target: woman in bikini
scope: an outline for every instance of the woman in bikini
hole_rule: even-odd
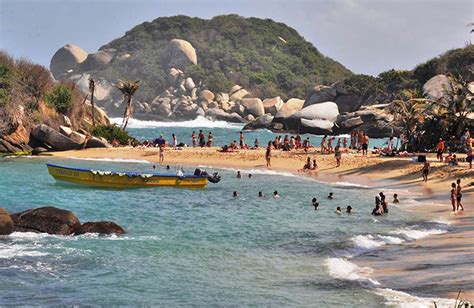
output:
[[[266,165],[267,167],[271,167],[271,158],[272,144],[270,140],[268,143],[268,145],[266,151],[265,157],[266,159]]]
[[[456,194],[457,196],[456,188],[456,184],[454,183],[452,183],[451,186],[452,187],[451,192],[451,197],[450,195],[453,211],[454,212],[456,212]]]

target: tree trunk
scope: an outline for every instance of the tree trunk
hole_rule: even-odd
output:
[[[127,106],[125,110],[123,122],[123,126],[122,129],[125,130],[128,124],[128,121],[132,113],[132,105],[131,107],[132,97],[130,96],[128,96]]]
[[[94,86],[91,91],[91,98],[92,114],[92,122],[94,128],[95,126],[95,113],[94,96],[94,89],[95,91]]]

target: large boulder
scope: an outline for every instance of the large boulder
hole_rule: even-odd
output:
[[[0,235],[7,235],[11,234],[14,230],[14,223],[10,215],[4,208],[0,208]]]
[[[173,67],[182,69],[186,67],[191,64],[197,65],[197,58],[196,51],[192,45],[187,41],[180,39],[174,39],[169,42],[168,47],[168,67]]]
[[[323,102],[325,103],[314,104],[304,108],[301,110],[293,114],[292,117],[301,118],[312,120],[315,119],[319,119],[328,120],[333,122],[336,121],[339,114],[338,105],[333,102]]]
[[[59,49],[53,56],[50,63],[50,69],[53,75],[57,80],[62,79],[63,75],[68,73],[72,70],[76,70],[79,64],[85,61],[87,57],[87,52],[75,45],[67,44]]]
[[[113,234],[124,234],[125,230],[120,226],[113,222],[109,221],[101,221],[97,222],[87,222],[83,224],[78,228],[76,229],[75,234],[75,235],[79,235],[87,233],[91,233],[108,234],[106,235]]]
[[[33,232],[46,233],[60,235],[71,235],[81,226],[80,222],[76,215],[70,211],[52,207],[42,207],[40,208],[32,209],[17,213],[11,215],[15,225],[15,231],[24,232]]]
[[[195,84],[192,78],[190,77],[189,77],[185,79],[185,83],[184,84],[186,89],[189,91],[193,90],[195,88]]]
[[[349,112],[353,112],[359,110],[362,105],[363,101],[361,97],[357,95],[340,95],[336,97],[335,103],[337,104],[340,113]]]
[[[284,103],[280,96],[279,96],[272,98],[268,98],[263,101],[263,105],[264,107],[265,113],[269,113],[273,115],[275,115],[282,107]]]
[[[250,114],[254,116],[255,117],[259,117],[264,115],[265,113],[264,107],[262,101],[258,98],[245,98],[241,100],[241,105],[245,107],[248,114]]]
[[[333,101],[336,99],[337,91],[332,87],[323,85],[319,85],[317,86],[316,86],[309,92],[307,96],[303,107],[307,107],[313,105],[313,104],[317,104],[329,101]]]
[[[81,62],[81,68],[86,71],[93,70],[104,66],[110,63],[114,56],[114,54],[109,52],[103,51],[97,51],[97,52],[89,54],[86,59],[82,64]]]
[[[283,105],[279,111],[275,116],[275,118],[284,118],[289,117],[302,109],[304,104],[304,100],[293,98],[291,99],[290,99],[284,104]]]
[[[426,98],[434,100],[438,100],[443,98],[447,96],[446,90],[450,88],[451,87],[451,83],[447,76],[443,75],[436,75],[427,81],[423,86],[423,94]]]
[[[311,120],[302,118],[301,121],[301,133],[322,134],[327,134],[331,133],[334,126],[333,122],[328,120],[316,119]]]
[[[66,136],[69,137],[73,131],[71,128],[66,126],[60,125],[60,133],[61,133]]]
[[[182,71],[179,70],[175,68],[170,68],[169,70],[168,68],[167,75],[169,84],[173,86],[176,86],[177,83],[179,78],[182,74]]]
[[[259,117],[252,122],[246,124],[243,129],[246,130],[258,129],[263,128],[270,128],[274,117],[268,114],[262,115],[264,116]]]
[[[79,144],[83,144],[84,143],[86,139],[86,135],[73,131],[69,136],[70,139]]]
[[[206,112],[206,116],[214,120],[219,120],[236,123],[244,123],[245,121],[241,116],[236,113],[232,113],[230,114],[220,109],[216,108],[208,108]]]
[[[200,99],[206,101],[206,102],[210,102],[214,100],[215,96],[214,93],[208,90],[203,90],[199,95]]]
[[[93,137],[89,139],[88,138],[85,148],[112,148],[112,145],[106,141],[103,140],[96,137]]]
[[[242,87],[238,85],[236,85],[231,88],[230,95],[229,99],[233,101],[239,101],[246,97],[250,94],[247,90]]]
[[[31,131],[31,135],[37,140],[41,142],[45,143],[53,148],[53,149],[61,151],[80,149],[81,145],[73,141],[73,140],[50,127],[44,124],[39,124]]]
[[[102,101],[106,100],[111,99],[113,95],[115,90],[112,84],[106,80],[100,79],[95,79],[94,99],[97,101]],[[90,94],[89,82],[91,75],[86,73],[81,75],[76,75],[70,78],[71,80],[75,81],[76,85],[79,90],[85,94]]]

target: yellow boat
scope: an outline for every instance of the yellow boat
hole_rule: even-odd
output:
[[[199,175],[180,175],[151,173],[125,172],[99,171],[95,170],[75,168],[60,166],[52,164],[46,164],[50,175],[58,181],[62,181],[90,186],[113,188],[129,188],[155,186],[168,186],[190,188],[204,188],[208,182],[208,178],[212,181],[213,177],[208,176],[205,172],[201,174],[199,170]]]

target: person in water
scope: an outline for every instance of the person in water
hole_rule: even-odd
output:
[[[274,198],[276,198],[276,199],[280,198],[280,197],[277,191],[274,191],[273,194]]]
[[[331,191],[327,197],[327,198],[331,200],[334,199],[334,195]]]
[[[342,212],[341,208],[339,207],[336,208],[336,213],[340,215]]]
[[[381,205],[384,213],[387,214],[388,212],[388,202],[386,201],[386,197],[385,195],[381,193]]]
[[[264,198],[264,195],[262,191],[259,191],[258,194],[259,199],[260,198]]]
[[[170,170],[170,166],[168,164],[166,167],[166,170]]]
[[[236,198],[239,196],[237,191],[234,191],[233,193],[233,197]]]
[[[383,209],[381,209],[379,204],[376,204],[374,209],[373,210],[371,214],[375,216],[379,216],[383,215],[382,210]]]
[[[352,214],[353,211],[351,206],[347,206],[346,211],[347,213]]]
[[[252,174],[249,173],[248,176],[249,180],[250,179],[252,178]]]
[[[462,193],[461,180],[459,179],[457,179],[456,184],[457,182],[456,195],[457,207],[457,211],[459,211],[461,207],[461,212],[462,211],[464,211],[464,209],[462,203]]]
[[[318,203],[316,198],[313,198],[312,201],[312,205],[314,208],[314,210],[318,210],[319,204],[320,203]]]
[[[241,172],[239,171],[237,171],[236,177],[239,179],[243,178],[242,177]]]
[[[423,181],[426,182],[428,181],[428,176],[430,169],[430,164],[426,161],[425,161],[422,171]]]
[[[452,205],[453,211],[454,212],[456,212],[456,202],[457,196],[456,183],[452,183],[451,186],[452,187],[451,192],[451,197],[450,197]]]
[[[398,198],[398,194],[395,193],[393,196],[393,202],[394,204],[398,204],[400,202]]]

